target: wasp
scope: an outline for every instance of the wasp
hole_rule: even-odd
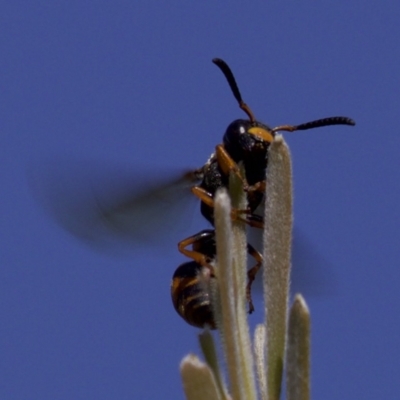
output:
[[[234,76],[228,65],[222,59],[216,58],[212,60],[222,71],[240,108],[247,114],[248,119],[238,119],[232,122],[227,128],[221,144],[217,145],[213,154],[202,168],[194,172],[201,181],[199,185],[192,187],[191,192],[201,200],[201,213],[205,219],[214,225],[214,198],[217,190],[223,187],[228,187],[230,173],[235,174],[241,181],[247,196],[248,208],[244,210],[233,210],[233,217],[241,220],[251,226],[263,228],[263,218],[255,212],[263,201],[267,183],[265,179],[268,162],[268,149],[277,132],[282,131],[294,132],[332,125],[356,125],[352,119],[345,117],[329,117],[297,125],[283,125],[271,128],[267,125],[256,120],[250,108],[243,100]],[[199,327],[208,326],[212,328],[216,328],[211,301],[211,291],[215,277],[214,270],[216,254],[215,239],[215,234],[213,230],[205,230],[182,241],[178,245],[179,251],[193,260],[179,266],[173,276],[171,288],[172,301],[177,312],[189,324]],[[247,247],[248,253],[254,257],[257,263],[248,271],[247,298],[249,305],[249,314],[255,309],[251,299],[251,285],[262,264],[262,256],[249,243]],[[192,250],[188,250],[187,246],[192,246]]]
[[[219,188],[229,188],[229,174],[235,174],[242,183],[248,202],[246,210],[232,209],[232,218],[244,222],[251,227],[263,228],[263,217],[256,212],[261,208],[267,184],[265,178],[268,161],[268,149],[278,131],[292,132],[332,125],[356,125],[352,119],[345,117],[329,117],[297,125],[283,125],[273,128],[256,120],[250,108],[243,100],[231,68],[222,60],[217,58],[212,61],[222,71],[239,106],[246,113],[247,119],[238,119],[229,124],[220,143],[203,166],[183,174],[181,171],[173,176],[162,177],[164,171],[157,170],[151,178],[143,171],[134,177],[129,176],[123,183],[122,191],[116,181],[123,182],[119,168],[112,176],[110,182],[105,182],[103,171],[103,163],[99,166],[86,165],[80,166],[74,160],[74,168],[78,167],[79,171],[72,179],[66,179],[56,170],[60,163],[59,158],[43,171],[36,171],[30,180],[32,188],[39,199],[63,227],[89,244],[101,244],[101,250],[109,244],[108,236],[114,246],[114,238],[128,238],[133,245],[147,241],[154,242],[154,234],[160,231],[163,224],[158,219],[173,213],[173,207],[177,208],[176,212],[182,214],[181,200],[191,191],[200,202],[200,210],[203,217],[214,227],[214,197]],[[214,319],[210,294],[216,278],[214,272],[216,256],[215,235],[214,229],[202,231],[179,242],[178,251],[190,260],[180,265],[174,273],[171,288],[172,301],[177,312],[186,322],[197,327],[216,327]],[[256,263],[248,270],[247,297],[250,313],[254,310],[251,298],[251,285],[262,264],[262,255],[248,243],[247,250]],[[98,176],[102,194],[98,192],[90,175],[86,182],[85,174]],[[169,206],[167,212],[161,205]]]

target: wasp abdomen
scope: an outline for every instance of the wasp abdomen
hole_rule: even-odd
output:
[[[210,293],[210,288],[211,280],[215,279],[211,274],[210,269],[194,261],[179,265],[173,276],[171,287],[171,295],[174,306],[179,315],[187,322],[191,325],[201,328],[208,326],[212,329],[216,328],[211,304]]]

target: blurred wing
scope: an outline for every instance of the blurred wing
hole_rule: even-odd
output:
[[[294,233],[294,237],[292,247],[292,273],[291,292],[294,294],[301,293],[307,296],[328,296],[336,294],[338,290],[338,283],[333,264],[326,258],[313,240],[302,230],[295,226]]]
[[[28,173],[30,185],[36,198],[62,227],[81,239],[95,246],[114,245],[123,241],[134,247],[167,240],[171,237],[171,233],[190,222],[193,213],[187,215],[185,211],[197,202],[189,189],[199,180],[196,174],[172,168],[145,168],[136,166],[126,167],[106,165],[102,163],[77,161],[62,161],[58,159],[37,163],[30,167]]]
[[[328,296],[336,293],[337,289],[337,281],[335,277],[334,268],[332,264],[326,259],[311,238],[302,230],[295,226],[293,232],[292,255],[291,286],[291,294],[300,293],[307,297],[310,296]],[[249,229],[249,241],[257,249],[262,252],[262,229]],[[255,291],[262,291],[262,273],[259,273],[254,286]]]

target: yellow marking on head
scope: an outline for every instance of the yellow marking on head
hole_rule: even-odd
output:
[[[253,127],[248,130],[248,132],[251,134],[261,139],[266,142],[271,143],[274,139],[274,138],[273,134],[269,131],[263,128],[259,127]]]

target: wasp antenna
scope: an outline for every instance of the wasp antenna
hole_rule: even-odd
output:
[[[212,62],[219,67],[227,80],[232,92],[240,107],[249,117],[250,121],[254,122],[255,118],[251,110],[246,103],[243,102],[242,97],[237,84],[234,76],[230,68],[224,60],[217,58],[213,58]]]
[[[242,97],[241,95],[234,76],[230,68],[224,60],[217,58],[215,58],[211,61],[220,68],[227,80],[233,94],[235,98],[239,104],[243,103]]]
[[[342,117],[338,116],[339,117],[330,117],[317,120],[302,124],[298,125],[297,125],[295,130],[306,130],[325,126],[336,125],[348,125],[353,126],[355,125],[355,121],[351,119],[346,117]]]

